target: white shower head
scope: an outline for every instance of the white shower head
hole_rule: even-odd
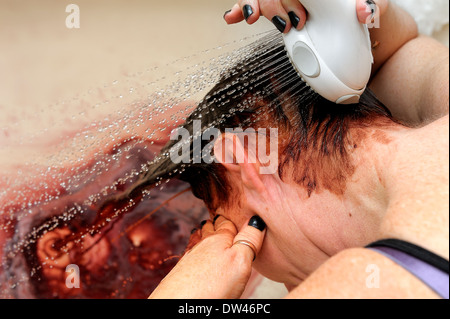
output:
[[[346,104],[357,103],[361,95],[364,91],[370,78],[373,59],[370,38],[367,26],[359,23],[356,11],[356,0],[300,0],[308,12],[308,19],[302,31],[291,29],[289,33],[283,35],[286,48],[289,58],[302,79],[316,92],[325,98],[338,104]]]

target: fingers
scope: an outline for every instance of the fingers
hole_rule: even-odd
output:
[[[231,9],[225,12],[224,16],[224,20],[229,24],[233,24],[238,23],[244,20],[243,12],[242,11],[239,5],[240,4],[235,4]]]
[[[232,24],[240,22],[244,20],[249,24],[253,24],[259,19],[260,15],[259,5],[258,0],[239,0],[239,2],[233,6],[233,8],[225,13],[224,18],[228,24]]]
[[[275,1],[271,0],[260,0],[261,14],[271,21],[279,31],[283,33],[289,31],[292,25],[290,22],[290,19],[288,13],[283,6],[282,2],[279,0]]]
[[[214,227],[211,221],[209,220],[205,220],[201,222],[201,233],[202,239],[204,239],[214,234]]]
[[[259,252],[261,249],[266,231],[266,225],[262,219],[258,216],[253,216],[249,221],[247,225],[243,227],[240,231],[235,237],[233,241],[233,246],[230,248],[237,250],[241,253],[247,256],[250,261],[252,261],[257,257]]]
[[[291,25],[298,30],[302,29],[306,21],[307,17],[306,11],[302,4],[297,0],[281,0],[284,9],[288,14]]]
[[[214,226],[212,222],[210,221],[205,220],[201,222],[199,226],[193,229],[192,229],[188,244],[185,250],[185,254],[186,253],[192,249],[200,242],[207,237],[208,237],[214,234]]]
[[[258,216],[253,216],[238,234],[235,226],[231,221],[220,215],[217,215],[213,221],[209,220],[201,222],[201,230],[194,229],[193,233],[191,236],[191,241],[195,238],[196,243],[208,237],[221,234],[225,236],[225,242],[228,242],[229,247],[237,251],[251,262],[256,258],[261,249],[266,230],[266,225],[262,219]]]
[[[369,24],[373,23],[373,20],[380,17],[386,10],[388,5],[388,0],[358,0],[357,3],[356,9],[359,22],[365,24]]]
[[[260,9],[259,5],[258,0],[239,0],[239,6],[243,15],[244,18],[248,24],[252,24],[256,22],[259,19],[260,15]]]
[[[202,238],[201,233],[197,228],[195,228],[191,231],[191,235],[190,237],[187,245],[183,254],[183,255],[190,251],[190,250],[200,242]]]
[[[286,33],[290,30],[292,26],[298,30],[302,29],[306,22],[307,18],[307,12],[298,0],[239,0],[239,2],[230,10],[225,13],[224,18],[228,24],[234,24],[246,20],[248,24],[252,24],[256,22],[262,14],[271,21],[281,33]],[[387,9],[389,2],[388,0],[357,0],[357,4],[356,8],[358,19],[360,23],[368,24],[373,23],[373,19],[379,18]]]
[[[230,245],[233,237],[237,234],[237,230],[235,226],[231,221],[220,215],[216,215],[213,221],[209,220],[206,220],[201,223],[201,230],[200,234],[202,240],[210,236],[217,234],[227,234],[230,238]]]
[[[280,32],[288,32],[292,26],[300,30],[304,25],[306,21],[306,11],[298,0],[239,0],[239,2],[230,10],[225,13],[224,18],[228,24],[232,24],[240,22],[244,20],[249,24],[255,23],[259,18],[262,15],[271,20]]]
[[[234,238],[237,234],[237,230],[234,224],[229,220],[218,214],[214,220],[214,225],[217,233],[225,234],[229,234],[230,238]]]

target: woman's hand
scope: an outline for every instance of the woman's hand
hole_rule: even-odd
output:
[[[304,26],[307,18],[307,14],[305,9],[299,0],[239,0],[230,11],[227,11],[224,16],[225,21],[229,24],[241,22],[245,19],[248,24],[252,24],[256,22],[260,16],[264,16],[274,23],[274,24],[280,32],[286,33],[290,30],[292,26],[299,30]],[[388,4],[388,0],[356,0],[356,11],[360,22],[368,24],[376,14],[380,14],[384,12]]]
[[[208,221],[204,224],[201,230],[195,233],[193,237],[200,236],[201,241],[188,251],[149,297],[155,299],[195,299],[206,299],[239,298],[242,294],[249,279],[252,268],[252,262],[260,250],[264,239],[266,224],[257,216],[252,217],[239,233],[233,223],[222,216],[218,215],[214,222]]]

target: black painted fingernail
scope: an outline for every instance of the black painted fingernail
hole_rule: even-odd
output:
[[[206,224],[207,220],[203,220],[200,224],[202,226],[204,226]]]
[[[253,10],[251,6],[247,4],[248,5],[244,5],[242,10],[243,12],[244,17],[246,21],[247,21],[249,17],[253,14]]]
[[[375,14],[377,7],[376,3],[372,0],[366,0],[366,4],[369,8],[371,12],[371,16],[372,18],[376,15]]]
[[[225,20],[226,15],[232,11],[231,9],[229,10],[228,10],[224,13],[223,17]]]
[[[214,217],[213,222],[214,224],[215,222],[215,221],[222,215],[218,214]]]
[[[278,16],[274,16],[272,19],[272,22],[281,33],[283,33],[286,27],[286,22],[282,18]]]
[[[195,233],[197,230],[197,228],[193,228],[191,231],[191,235]]]
[[[265,222],[258,216],[256,215],[252,217],[249,222],[248,225],[253,227],[261,231],[263,231],[265,228],[266,226]]]
[[[293,26],[296,28],[298,27],[300,20],[300,18],[292,11],[288,13],[288,15]]]

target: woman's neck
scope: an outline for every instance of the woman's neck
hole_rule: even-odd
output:
[[[302,280],[329,258],[342,250],[354,247],[362,247],[376,240],[391,237],[422,243],[424,247],[433,250],[437,242],[446,242],[447,245],[434,251],[444,256],[448,255],[448,119],[446,124],[441,125],[439,132],[418,130],[391,123],[391,125],[350,129],[349,136],[357,141],[357,147],[350,152],[350,159],[355,168],[354,172],[347,180],[343,194],[325,190],[316,191],[309,195],[303,186],[292,187],[293,183],[281,184],[282,208],[270,206],[276,216],[270,228],[280,249],[285,249],[289,252],[295,247],[300,247],[292,253],[286,254],[287,260],[298,273],[297,279]],[[428,208],[436,206],[430,200],[437,202],[439,207],[433,208],[438,218],[430,216],[429,209],[417,212],[416,200],[428,203]],[[437,157],[430,150],[439,145],[440,159],[434,164],[429,162]],[[434,146],[429,141],[436,140],[436,136],[443,136]],[[430,175],[435,184],[430,186]],[[441,180],[432,176],[440,175]],[[438,167],[444,163],[446,168]],[[422,157],[423,152],[428,153]]]
[[[439,242],[446,241],[447,245],[442,249],[441,254],[448,255],[448,198],[449,194],[448,165],[448,116],[424,128],[412,129],[397,124],[364,129],[364,140],[360,141],[358,149],[353,152],[351,157],[356,169],[354,173],[347,183],[345,193],[336,209],[333,228],[340,233],[335,235],[339,239],[333,248],[337,251],[343,248],[358,247],[383,238],[393,237],[419,243],[432,250],[437,247]]]
[[[393,153],[402,137],[409,129],[391,122],[387,125],[353,128],[349,132],[349,137],[354,147],[350,152],[349,160],[354,167],[354,173],[347,179],[344,194],[337,194],[333,192],[323,191],[313,193],[305,203],[310,216],[306,216],[303,210],[300,224],[306,225],[304,232],[325,255],[331,256],[344,249],[364,246],[380,238],[380,229],[391,200],[387,186],[388,180],[394,179],[391,162]],[[320,228],[313,226],[318,224],[318,218],[320,218]]]
[[[405,130],[390,148],[390,155],[385,162],[385,170],[383,178],[388,199],[388,205],[384,219],[380,229],[381,238],[391,237],[398,238],[418,244],[447,258],[449,253],[449,200],[449,115],[422,128]]]

